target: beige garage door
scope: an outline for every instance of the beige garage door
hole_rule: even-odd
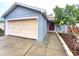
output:
[[[37,28],[37,24],[36,20],[32,19],[28,19],[30,20],[22,20],[12,21],[8,21],[8,27],[9,35],[13,35],[23,37],[36,39]]]

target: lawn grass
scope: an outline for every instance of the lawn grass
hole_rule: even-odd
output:
[[[3,36],[4,34],[4,30],[0,30],[0,36]]]

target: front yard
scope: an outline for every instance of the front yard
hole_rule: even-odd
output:
[[[4,34],[4,30],[0,30],[0,36],[3,36]]]

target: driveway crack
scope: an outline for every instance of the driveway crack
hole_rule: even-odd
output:
[[[35,45],[33,44],[25,53],[23,56],[25,56],[30,49]]]

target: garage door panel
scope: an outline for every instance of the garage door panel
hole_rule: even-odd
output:
[[[18,36],[20,36],[28,38],[31,38],[36,39],[36,35],[29,34],[27,33],[28,34],[25,33],[20,35]]]
[[[23,20],[21,21],[14,21],[8,22],[8,27],[9,35],[22,36],[20,37],[32,38],[36,39],[36,35],[38,35],[36,33],[37,29],[37,25],[36,20]]]

